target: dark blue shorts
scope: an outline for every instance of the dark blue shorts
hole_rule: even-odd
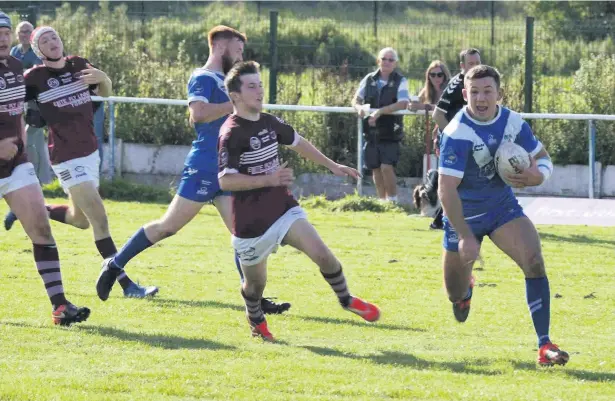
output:
[[[513,202],[485,213],[465,218],[466,222],[470,227],[479,242],[482,243],[483,237],[488,236],[497,229],[507,223],[517,218],[525,216],[522,208],[515,199]],[[444,228],[444,233],[443,246],[447,251],[458,252],[458,246],[459,238],[456,232],[446,217],[443,218]]]
[[[182,177],[178,187],[177,194],[186,199],[201,203],[213,202],[216,197],[223,195],[230,195],[230,192],[225,192],[220,189],[217,172],[203,171],[190,167],[185,167],[182,173]]]

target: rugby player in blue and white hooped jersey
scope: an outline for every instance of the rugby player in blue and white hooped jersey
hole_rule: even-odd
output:
[[[480,245],[484,236],[489,236],[493,243],[517,263],[525,274],[527,302],[538,338],[539,349],[538,361],[540,365],[566,364],[570,356],[549,340],[550,311],[550,292],[538,234],[533,224],[524,214],[510,187],[499,176],[495,167],[494,156],[501,143],[511,141],[523,147],[531,156],[531,166],[520,174],[516,174],[506,177],[515,187],[538,186],[550,177],[553,167],[547,152],[533,134],[530,127],[517,113],[498,105],[501,95],[499,71],[484,64],[471,69],[465,76],[463,94],[468,103],[445,128],[440,150],[439,172],[440,176],[439,195],[445,213],[444,224],[444,254],[443,261],[444,279],[449,298],[453,304],[454,318],[463,323],[468,317],[474,282],[472,266],[479,257]]]
[[[218,181],[218,165],[217,144],[220,127],[234,110],[224,86],[224,77],[236,62],[242,61],[246,35],[232,28],[220,25],[210,30],[208,34],[210,53],[205,66],[194,71],[188,83],[188,96],[191,125],[195,128],[197,136],[187,157],[177,193],[164,216],[160,219],[145,225],[132,236],[116,256],[105,261],[97,285],[97,291],[100,298],[104,300],[108,298],[116,277],[131,259],[152,245],[174,234],[191,221],[206,203],[214,203],[230,232],[232,225],[232,206],[230,194],[221,192]],[[291,308],[289,303],[278,304],[264,297],[261,302],[264,313],[281,313]],[[243,281],[242,272],[236,255],[235,262]]]

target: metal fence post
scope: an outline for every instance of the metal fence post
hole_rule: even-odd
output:
[[[375,39],[377,39],[378,35],[378,2],[374,0],[373,5],[373,34]]]
[[[363,150],[362,152],[363,144],[363,122],[361,117],[357,117],[357,131],[358,135],[357,142],[357,170],[363,175]],[[359,196],[363,196],[363,177],[360,177],[357,181],[357,192]]]
[[[277,92],[278,54],[277,43],[277,35],[278,15],[278,11],[270,11],[270,55],[271,59],[270,63],[269,90],[269,104],[276,104]]]
[[[595,198],[595,180],[596,176],[595,165],[595,152],[596,134],[596,130],[595,125],[593,120],[588,120],[589,147],[589,198],[591,199]]]
[[[533,58],[534,36],[534,17],[526,17],[526,28],[525,51],[525,74],[524,81],[525,79],[524,96],[524,113],[532,113],[533,91]]]
[[[109,142],[110,152],[109,175],[112,181],[115,175],[115,110],[113,101],[108,101],[109,109]]]

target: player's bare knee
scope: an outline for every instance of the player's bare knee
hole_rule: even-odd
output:
[[[87,218],[83,217],[84,218],[77,218],[73,219],[72,224],[74,227],[85,230],[90,228],[90,224]]]
[[[334,273],[340,270],[341,264],[328,248],[324,247],[315,255],[314,260],[315,262],[323,273]]]
[[[252,280],[248,281],[246,280],[243,287],[243,292],[247,298],[257,299],[261,297],[264,291],[265,286],[265,282],[263,282],[256,280]]]
[[[51,243],[54,241],[53,238],[50,224],[47,220],[43,219],[44,220],[36,224],[33,228],[33,234],[31,239],[36,243]]]
[[[461,288],[463,287],[457,285],[455,286],[448,286],[447,284],[447,289],[446,287],[448,297],[451,302],[456,302],[460,301],[464,299],[468,292],[468,288]]]
[[[522,268],[526,277],[529,278],[537,278],[546,276],[546,271],[543,258],[541,252],[536,252],[529,255]]]
[[[159,240],[165,239],[174,235],[178,232],[178,229],[170,224],[162,220],[158,220],[151,227],[156,233]]]

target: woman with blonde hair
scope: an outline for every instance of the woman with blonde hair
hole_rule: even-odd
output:
[[[441,60],[434,60],[429,66],[425,73],[425,84],[419,93],[419,101],[410,103],[408,109],[413,111],[422,110],[430,111],[434,109],[447,85],[451,77],[450,72],[446,65]],[[415,206],[420,209],[422,214],[434,217],[433,223],[429,224],[431,229],[443,229],[443,224],[442,220],[443,212],[436,196],[428,202],[420,202],[421,198],[420,193],[425,193],[424,185],[416,187],[414,192]],[[437,172],[435,172],[435,176],[428,174],[428,178],[431,183],[427,188],[436,188],[436,191],[426,191],[435,194],[437,191]],[[437,133],[438,129],[436,125],[432,134],[436,156],[439,157],[439,144],[437,140]],[[428,206],[429,211],[424,210]]]
[[[439,100],[450,79],[451,75],[449,70],[443,62],[439,60],[434,60],[429,66],[425,73],[425,84],[418,94],[419,99],[418,103],[414,101],[409,104],[409,109],[413,111],[420,110],[433,110],[436,104]]]

